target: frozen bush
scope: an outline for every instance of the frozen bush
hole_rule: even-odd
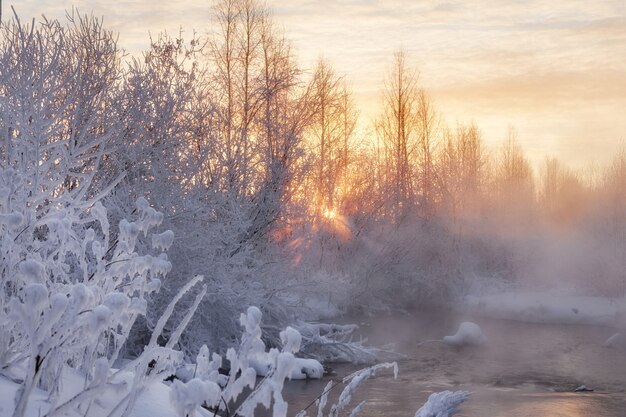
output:
[[[426,403],[416,412],[415,417],[450,417],[457,413],[460,405],[469,398],[470,393],[466,391],[458,391],[454,392],[448,391],[441,391],[443,392],[434,393],[430,395]]]

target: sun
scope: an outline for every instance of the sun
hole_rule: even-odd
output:
[[[330,220],[332,220],[336,219],[338,215],[336,209],[326,207],[323,214],[324,217]]]

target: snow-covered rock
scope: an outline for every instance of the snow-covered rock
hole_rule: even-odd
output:
[[[309,379],[320,379],[323,377],[324,371],[323,365],[318,361],[314,359],[296,358],[291,374],[290,379],[294,380]]]
[[[487,340],[481,329],[477,324],[470,322],[462,322],[455,335],[450,336],[446,336],[443,338],[443,342],[448,345],[457,347],[466,346],[480,346],[485,344]]]
[[[415,417],[450,417],[457,413],[460,405],[469,398],[470,393],[466,391],[458,391],[454,392],[448,391],[441,391],[443,392],[434,393],[430,395],[426,403],[416,412]]]
[[[293,380],[314,379],[322,379],[324,372],[323,365],[318,361],[314,359],[299,358],[295,358],[293,367],[289,376],[289,379]],[[253,368],[256,372],[257,376],[264,377],[273,369],[273,365],[272,358],[266,353],[256,353],[256,354],[248,357],[249,366]]]

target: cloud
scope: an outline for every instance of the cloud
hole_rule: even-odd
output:
[[[626,94],[626,1],[556,0],[552,1],[480,0],[473,1],[435,0],[267,0],[278,24],[284,27],[286,36],[291,39],[303,67],[310,68],[321,54],[334,65],[338,73],[346,75],[355,92],[364,123],[377,112],[376,106],[383,80],[392,60],[392,52],[401,47],[406,50],[412,63],[419,68],[421,81],[432,93],[441,110],[451,120],[475,120],[487,137],[502,137],[509,123],[515,124],[521,139],[531,148],[558,152],[576,150],[582,160],[588,152],[580,152],[578,143],[587,139],[601,154],[611,141],[625,138],[626,128],[622,116]],[[21,0],[17,5],[21,17],[44,14],[59,18],[73,4],[82,10],[105,16],[105,23],[120,34],[120,44],[133,54],[148,47],[148,30],[154,34],[164,29],[175,33],[181,25],[186,32],[196,29],[203,33],[211,29],[210,0],[157,1],[151,0],[126,0],[115,2],[100,0]]]
[[[199,0],[173,1],[169,2],[145,0],[123,0],[115,2],[100,0],[26,0],[13,3],[9,0],[9,5],[13,4],[19,16],[23,20],[44,15],[49,18],[63,19],[67,11],[75,7],[82,13],[92,13],[98,17],[103,17],[106,27],[119,34],[120,45],[131,53],[136,54],[149,47],[149,33],[156,34],[167,29],[168,33],[177,33],[181,27],[190,33],[192,29],[205,30],[210,19],[210,2]]]

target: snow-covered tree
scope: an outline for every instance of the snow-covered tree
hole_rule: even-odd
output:
[[[141,197],[136,202],[131,220],[122,219],[113,229],[102,201],[124,174],[111,178],[99,177],[102,160],[110,156],[108,145],[111,138],[120,133],[118,124],[109,117],[108,110],[117,75],[116,60],[118,56],[114,39],[95,18],[73,14],[68,17],[68,25],[46,20],[25,26],[17,17],[1,26],[0,68],[0,270],[2,281],[0,289],[0,369],[10,373],[19,365],[25,366],[13,416],[23,416],[31,393],[38,387],[48,392],[52,401],[51,413],[88,400],[90,395],[82,394],[63,404],[58,404],[62,372],[67,366],[85,375],[84,393],[92,393],[109,378],[109,368],[118,358],[136,319],[146,313],[148,295],[160,288],[163,276],[172,268],[165,252],[173,242],[173,232],[154,233],[164,218]],[[172,336],[170,349],[178,339]]]

